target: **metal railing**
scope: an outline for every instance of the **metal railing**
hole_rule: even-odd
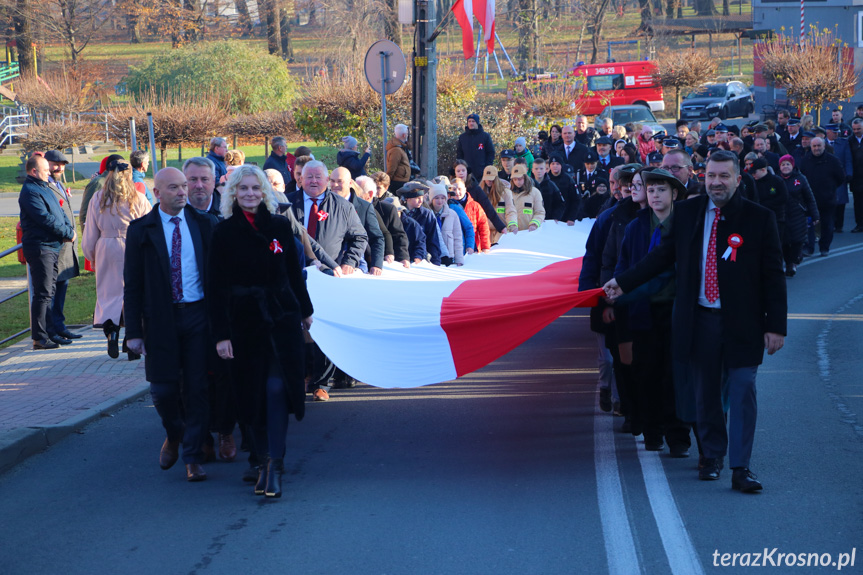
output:
[[[0,65],[0,83],[10,80],[19,76],[20,75],[19,62],[12,62],[14,63]]]
[[[0,340],[0,345],[4,344],[28,333],[31,331],[29,327],[21,331],[4,339]],[[17,244],[17,245],[2,252],[0,252],[0,260],[1,258],[15,254],[23,248],[22,244]],[[28,293],[29,287],[3,298],[0,302],[2,304],[19,296]],[[29,273],[28,275],[28,287],[29,285]]]
[[[0,146],[13,143],[14,138],[27,135],[27,130],[30,125],[30,118],[29,114],[22,114],[6,115],[0,122]]]

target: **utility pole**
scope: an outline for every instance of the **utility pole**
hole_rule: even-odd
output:
[[[434,178],[437,174],[436,87],[436,67],[437,63],[435,41],[429,41],[429,36],[435,28],[436,21],[435,10],[435,0],[415,0],[414,8],[416,31],[416,40],[412,57],[413,64],[412,83],[413,90],[412,133],[412,147],[415,159],[420,166],[422,175],[427,178]]]

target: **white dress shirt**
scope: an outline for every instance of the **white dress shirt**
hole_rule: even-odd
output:
[[[703,235],[703,242],[701,264],[701,275],[698,305],[710,308],[721,308],[720,297],[714,302],[709,302],[706,296],[705,289],[706,267],[707,255],[710,237],[714,220],[716,215],[714,209],[717,207],[711,199],[708,200],[705,216]],[[716,249],[718,254],[720,248],[718,234]]]
[[[191,303],[203,299],[204,295],[202,283],[197,263],[194,245],[188,225],[185,219],[185,214],[182,210],[176,217],[180,218],[179,226],[181,237],[181,261],[183,296],[182,302]],[[160,208],[159,212],[170,258],[172,251],[172,241],[175,224],[170,221],[173,216],[164,212]]]

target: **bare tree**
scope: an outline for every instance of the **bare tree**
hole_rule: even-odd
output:
[[[329,30],[333,31],[331,38],[336,42],[337,46],[344,55],[356,62],[360,61],[364,56],[366,48],[383,35],[383,19],[381,15],[385,13],[386,7],[385,0],[321,0],[320,4],[326,8],[327,21],[326,25]]]
[[[78,114],[92,109],[96,101],[96,94],[70,73],[43,73],[41,77],[34,74],[24,76],[16,82],[15,90],[18,101],[32,109],[66,115]]]
[[[803,110],[817,113],[816,122],[820,124],[821,110],[825,104],[849,99],[854,95],[859,74],[854,69],[853,58],[847,45],[828,29],[821,31],[813,27],[801,42],[798,37],[781,34],[759,45],[762,63],[762,72],[766,80],[784,88],[790,100]]]
[[[20,70],[22,74],[36,73],[36,65],[35,50],[33,44],[33,37],[31,29],[32,17],[31,4],[31,0],[18,0],[9,6],[13,21],[16,45]]]
[[[611,0],[582,0],[576,7],[576,16],[583,21],[583,24],[591,34],[591,50],[592,50],[590,63],[595,64],[598,57],[599,47],[602,37],[605,20]]]
[[[263,0],[260,4],[264,10],[266,19],[267,44],[269,53],[281,56],[281,52],[280,15],[280,9],[278,0]]]
[[[282,3],[280,13],[280,28],[281,46],[282,57],[289,62],[294,62],[294,51],[291,39],[291,21],[296,15],[294,0],[281,0]]]
[[[680,117],[680,95],[682,90],[695,87],[702,83],[712,81],[717,75],[717,62],[703,53],[692,50],[673,50],[669,49],[658,55],[656,62],[657,69],[652,75],[663,88],[673,88],[675,92],[675,107],[676,117]]]
[[[537,0],[518,0],[517,24],[518,32],[518,40],[517,61],[520,73],[526,73],[537,68],[539,35],[538,31]]]

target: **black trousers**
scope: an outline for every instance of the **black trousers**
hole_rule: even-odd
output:
[[[835,208],[834,221],[834,231],[844,231],[845,212],[847,204],[837,204]]]
[[[64,308],[68,285],[68,281],[57,281],[55,285],[55,290],[51,305],[49,309],[47,331],[51,336],[58,335],[62,332],[66,331]]]
[[[854,215],[856,227],[863,227],[863,187],[858,189],[852,189],[852,194],[854,205]]]
[[[207,367],[207,355],[210,339],[207,327],[206,306],[202,300],[174,310],[175,324],[175,334],[153,334],[157,337],[176,338],[181,360],[181,371],[174,380],[150,382],[151,397],[170,441],[183,441],[183,463],[204,463],[203,446],[208,433],[209,405]]]
[[[691,446],[690,426],[677,418],[673,374],[671,321],[673,302],[651,303],[650,310],[653,329],[649,330],[633,330],[633,388],[639,407],[638,411],[646,440],[659,440],[664,436],[669,446]]]
[[[310,376],[308,387],[308,391],[312,392],[317,389],[322,388],[329,389],[329,380],[333,377],[336,367],[333,363],[320,349],[316,343],[312,342],[306,344],[306,363]]]
[[[41,340],[48,339],[49,314],[55,291],[58,272],[58,265],[59,251],[39,246],[24,246],[22,250],[30,269],[32,289],[30,312],[31,335],[33,340]]]

